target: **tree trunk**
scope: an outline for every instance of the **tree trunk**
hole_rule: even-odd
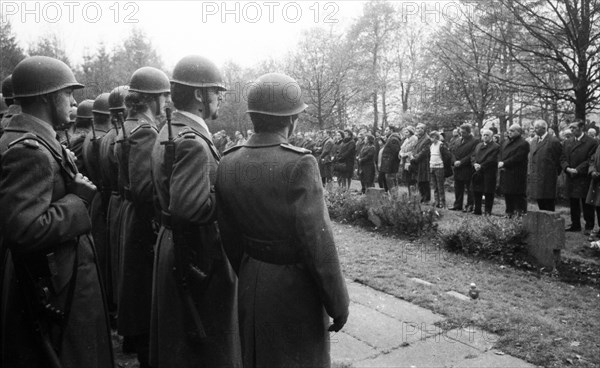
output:
[[[378,94],[376,89],[373,93],[373,106],[374,116],[373,131],[374,136],[376,132],[378,127]]]

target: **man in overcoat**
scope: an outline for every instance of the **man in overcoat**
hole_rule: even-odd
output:
[[[570,125],[570,130],[574,136],[564,143],[564,158],[560,165],[566,174],[567,194],[568,192],[570,202],[571,224],[565,231],[581,231],[581,224],[580,220],[582,209],[585,222],[585,235],[588,235],[594,227],[594,211],[593,207],[585,202],[590,183],[589,168],[589,161],[597,148],[598,142],[584,133],[585,123],[581,120],[575,120]]]
[[[133,345],[142,368],[149,366],[149,342],[154,250],[156,239],[153,222],[155,216],[154,205],[151,160],[152,149],[158,133],[157,126],[160,117],[164,115],[165,107],[170,101],[170,83],[168,77],[160,70],[150,67],[142,67],[134,72],[129,83],[129,90],[125,100],[128,111],[128,116],[117,139],[116,153],[119,163],[119,177],[123,184],[124,202],[120,229],[123,252],[122,256],[119,286],[118,327],[119,334],[129,338]]]
[[[324,139],[322,145],[322,151],[319,160],[319,166],[323,185],[324,185],[332,181],[333,175],[334,141],[331,137],[331,131],[326,131],[324,135]]]
[[[100,146],[103,139],[110,129],[110,123],[108,105],[108,99],[109,93],[102,93],[95,99],[92,107],[93,119],[92,125],[93,129],[86,135],[82,145],[82,152],[83,162],[88,176],[98,189],[89,209],[92,222],[92,234],[96,248],[97,254],[97,260],[103,284],[108,295],[107,280],[108,282],[108,260],[110,256],[110,250],[108,247],[108,235],[106,211],[110,194],[108,187],[104,182],[101,173]]]
[[[288,141],[298,120],[298,116],[306,107],[301,98],[300,87],[296,81],[284,74],[270,73],[262,76],[253,84],[248,93],[248,110],[256,132],[244,146],[233,148],[226,153],[218,168],[216,184],[218,219],[224,246],[231,263],[239,276],[239,299],[240,331],[242,338],[243,364],[245,368],[266,367],[330,367],[329,331],[340,331],[348,317],[349,299],[339,262],[331,225],[324,201],[323,190],[316,161],[309,151],[290,145]],[[329,317],[333,318],[333,324],[329,325]],[[269,87],[272,93],[264,93]]]
[[[423,124],[418,124],[415,131],[418,138],[414,151],[412,160],[409,162],[416,167],[416,177],[415,177],[421,198],[421,203],[427,203],[431,200],[430,177],[430,170],[429,166],[431,139],[426,132],[426,126]]]
[[[175,66],[171,83],[172,99],[176,109],[171,120],[161,130],[152,152],[152,178],[161,215],[161,228],[158,238],[155,263],[151,323],[151,362],[153,367],[195,368],[199,367],[232,368],[241,367],[241,349],[239,333],[237,302],[237,279],[222,247],[216,221],[216,204],[214,186],[220,154],[212,141],[206,121],[216,119],[225,89],[220,71],[209,59],[191,54],[183,58]],[[200,329],[204,330],[207,337],[200,339]],[[194,316],[198,319],[203,326],[199,327]],[[191,276],[202,273],[204,278]]]
[[[454,157],[453,169],[454,175],[455,199],[454,205],[450,210],[463,211],[464,195],[466,191],[467,194],[467,201],[464,210],[467,212],[473,210],[473,199],[471,187],[471,181],[474,170],[471,162],[471,158],[479,141],[474,138],[472,134],[472,129],[470,124],[465,123],[461,125],[459,130],[460,134],[460,140],[456,142],[454,150],[450,150]]]
[[[394,188],[398,185],[397,176],[399,168],[400,160],[398,156],[401,146],[402,139],[401,138],[397,131],[397,127],[391,125],[386,128],[386,142],[382,150],[380,167],[379,171],[385,175],[384,189],[387,191]]]
[[[530,145],[522,136],[523,130],[518,124],[514,124],[508,128],[508,139],[504,140],[501,149],[498,165],[500,176],[500,184],[501,190],[504,195],[506,207],[506,213],[509,217],[515,214],[523,214],[527,212],[527,202],[526,198],[528,159],[530,149]]]
[[[530,146],[527,191],[527,196],[537,201],[539,210],[554,211],[557,192],[557,180],[561,170],[561,164],[563,153],[563,147],[558,139],[547,132],[548,128],[547,122],[541,119],[534,121],[533,127],[535,134],[531,140]]]
[[[89,234],[91,223],[87,208],[97,190],[89,180],[79,173],[70,155],[57,140],[54,128],[68,123],[70,108],[76,105],[72,90],[84,87],[77,82],[70,68],[61,61],[49,57],[35,56],[24,59],[16,66],[13,73],[14,96],[22,108],[22,113],[12,117],[0,141],[0,241],[11,253],[13,262],[8,261],[0,267],[5,275],[0,306],[2,346],[0,367],[44,368],[49,366],[107,368],[113,367],[114,363],[105,302],[99,278],[93,242]]]
[[[485,205],[484,210],[486,215],[490,215],[493,207],[494,195],[496,187],[496,183],[498,164],[499,145],[492,140],[493,136],[493,132],[488,129],[481,129],[482,141],[476,146],[475,151],[471,160],[473,164],[474,170],[472,178],[472,183],[474,199],[474,207],[473,214],[478,215],[482,215],[482,198],[485,193]]]
[[[120,228],[120,210],[123,199],[119,190],[118,179],[118,162],[114,149],[121,126],[126,115],[126,110],[124,101],[128,90],[128,86],[119,86],[112,90],[108,99],[111,122],[111,128],[103,138],[100,143],[100,173],[104,184],[110,191],[110,195],[107,207],[107,244],[109,256],[108,263],[109,268],[105,282],[108,296],[109,305],[109,309],[112,314],[113,318],[116,317],[118,301],[118,290],[119,268],[121,257],[122,249],[119,248]]]

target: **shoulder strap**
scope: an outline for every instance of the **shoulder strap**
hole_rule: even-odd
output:
[[[303,154],[307,154],[311,153],[311,151],[307,149],[291,145],[292,144],[286,143],[281,143],[280,146],[285,149],[298,153]]]
[[[187,127],[179,133],[177,137],[185,139],[193,139],[197,136],[204,140],[210,148],[212,154],[217,161],[220,161],[221,157],[217,149],[212,141],[207,137],[203,134],[196,130],[190,127]]]

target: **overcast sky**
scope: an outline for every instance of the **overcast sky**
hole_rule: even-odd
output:
[[[279,58],[296,45],[303,30],[316,26],[346,28],[351,22],[362,14],[363,1],[179,1],[34,1],[29,2],[2,0],[0,6],[4,21],[9,20],[20,43],[25,49],[43,35],[54,32],[62,39],[70,59],[75,63],[80,63],[85,53],[93,53],[102,40],[109,48],[127,35],[132,27],[138,27],[146,32],[165,62],[167,68],[171,67],[182,57],[189,54],[202,54],[221,64],[231,59],[244,66],[250,66],[261,60],[271,57]]]

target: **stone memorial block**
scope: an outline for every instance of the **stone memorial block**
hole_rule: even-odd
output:
[[[558,213],[546,211],[529,211],[523,218],[523,225],[528,232],[526,248],[529,254],[534,257],[538,265],[553,270],[555,267],[556,258],[560,255],[560,249],[564,249],[565,245],[565,221]]]

